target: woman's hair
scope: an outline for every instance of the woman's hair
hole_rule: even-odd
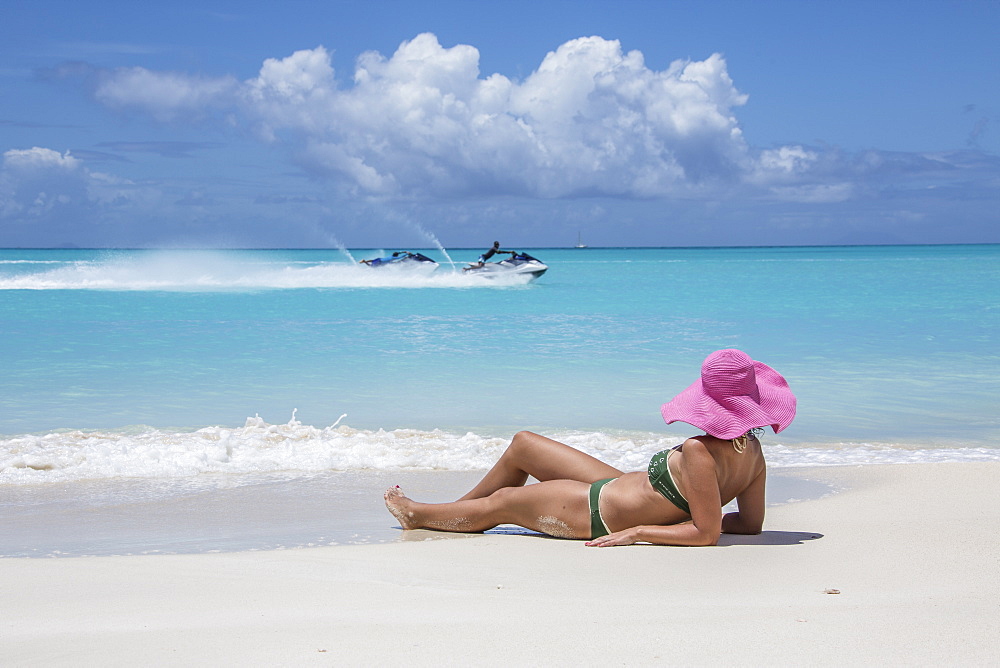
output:
[[[748,443],[750,437],[758,438],[764,434],[764,427],[756,427],[747,431],[746,433],[731,440],[734,448],[737,452],[742,454]]]

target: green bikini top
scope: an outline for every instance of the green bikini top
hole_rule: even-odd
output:
[[[690,514],[689,504],[677,487],[669,468],[669,460],[671,455],[682,446],[676,446],[675,448],[667,449],[659,452],[652,457],[648,467],[648,473],[649,481],[653,488],[685,513]]]

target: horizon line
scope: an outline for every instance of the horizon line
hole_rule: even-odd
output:
[[[994,242],[944,242],[922,243],[850,243],[828,244],[781,244],[735,245],[647,246],[610,246],[588,245],[584,247],[568,246],[518,246],[517,248],[533,250],[702,250],[721,249],[809,248],[910,247],[963,246],[976,246],[999,245],[1000,241]],[[233,246],[92,246],[61,245],[57,246],[8,246],[0,247],[0,251],[19,250],[103,250],[107,251],[116,250],[122,251],[137,250],[259,251],[320,251],[365,250],[385,250],[405,247],[375,246],[339,247],[267,247]],[[405,249],[440,251],[442,247],[434,246],[417,246],[409,245]],[[444,248],[448,250],[479,250],[483,246],[455,246]]]

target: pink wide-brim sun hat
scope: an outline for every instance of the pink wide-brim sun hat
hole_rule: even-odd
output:
[[[710,354],[703,362],[700,379],[661,407],[661,414],[668,425],[679,420],[704,430],[709,435],[728,440],[741,436],[753,428],[769,426],[778,434],[793,421],[796,411],[796,399],[784,378],[776,371],[764,363],[752,360],[746,353],[735,349],[724,349]]]

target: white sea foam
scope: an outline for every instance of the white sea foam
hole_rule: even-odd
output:
[[[0,439],[0,485],[119,478],[172,478],[210,474],[253,475],[272,473],[305,473],[364,470],[481,470],[492,466],[507,445],[509,439],[470,433],[452,433],[440,430],[358,430],[339,423],[323,428],[302,424],[293,417],[286,424],[269,424],[257,415],[238,428],[209,427],[190,432],[168,431],[150,428],[118,431],[64,431]],[[1000,450],[985,448],[918,448],[888,444],[841,444],[818,446],[793,446],[765,443],[765,452],[772,468],[885,463],[1000,461]],[[651,454],[676,444],[674,436],[646,433],[566,432],[549,434],[623,470],[643,470]]]
[[[0,259],[0,265],[24,265],[47,264],[65,264],[65,261],[61,260],[46,260],[26,259],[22,260]]]
[[[192,432],[175,432],[152,429],[118,432],[72,431],[20,436],[0,441],[0,483],[26,483],[126,477],[147,478],[189,476],[207,473],[248,474],[289,471],[310,472],[336,470],[391,469],[472,469],[489,467],[504,446],[502,439],[490,439],[471,434],[459,435],[436,431],[395,430],[361,431],[335,424],[324,429],[302,424],[293,417],[287,424],[269,424],[259,417],[248,418],[243,428],[208,427]]]
[[[429,274],[420,267],[371,267],[338,261],[297,264],[280,261],[254,261],[219,252],[205,251],[157,251],[139,255],[131,254],[99,261],[75,261],[44,271],[0,277],[0,290],[38,290],[203,291],[324,288],[463,288],[520,286],[530,281],[529,276],[517,275],[489,278],[443,267]]]
[[[773,468],[796,468],[818,466],[850,466],[874,464],[946,463],[992,461],[1000,461],[1000,449],[984,447],[950,448],[933,447],[921,448],[905,444],[843,443],[817,447],[774,445],[765,445],[764,450],[769,466]]]

